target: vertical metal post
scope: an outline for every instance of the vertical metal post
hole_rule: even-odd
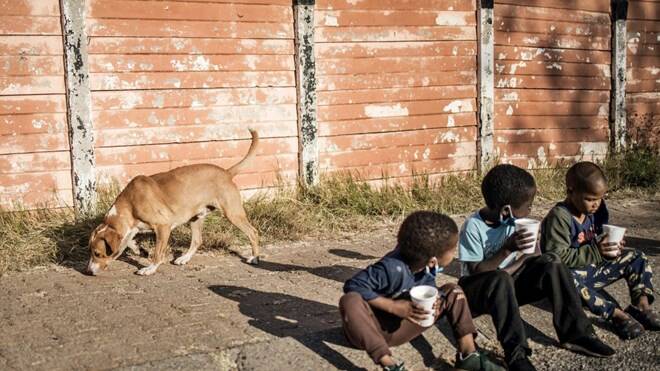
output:
[[[626,89],[626,23],[628,4],[628,0],[612,0],[612,75],[611,108],[610,120],[611,134],[611,146],[614,151],[618,152],[626,148],[627,132],[626,97],[625,99]]]
[[[74,207],[78,216],[83,215],[94,210],[97,198],[96,190],[94,144],[93,127],[91,120],[91,95],[89,81],[87,45],[87,39],[85,31],[85,1],[75,0],[60,0],[62,28],[63,32],[67,113],[71,160]]]
[[[294,7],[296,85],[297,92],[299,153],[299,171],[302,182],[306,185],[312,185],[317,183],[319,179],[319,161],[317,113],[315,64],[314,45],[314,0],[296,0]]]
[[[483,172],[493,165],[495,159],[494,146],[494,48],[493,10],[494,0],[480,0],[478,11],[478,83],[479,87],[478,100],[479,119],[478,142],[478,168],[479,172]]]

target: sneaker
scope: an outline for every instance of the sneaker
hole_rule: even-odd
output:
[[[505,371],[505,368],[495,363],[488,358],[484,353],[480,351],[476,351],[463,358],[461,354],[457,355],[455,365],[454,367],[457,369],[469,371]]]
[[[407,370],[404,365],[404,362],[401,362],[397,364],[392,366],[383,366],[382,370],[385,371],[405,371]]]
[[[513,371],[536,371],[536,369],[532,364],[527,357],[523,358],[519,358],[511,362],[508,366],[508,370]]]
[[[660,331],[660,318],[658,314],[650,310],[643,311],[636,307],[631,305],[629,305],[625,310],[626,314],[627,313],[641,324],[646,330],[655,331]]]
[[[615,354],[615,350],[610,347],[595,336],[584,336],[569,342],[562,343],[561,346],[571,351],[595,357],[609,357]]]

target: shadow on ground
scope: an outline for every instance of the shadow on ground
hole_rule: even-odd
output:
[[[360,269],[343,265],[338,265],[314,267],[308,267],[291,264],[279,263],[262,259],[258,264],[253,267],[266,270],[273,272],[292,272],[296,271],[305,272],[318,276],[325,279],[337,281],[342,283],[354,276]]]
[[[291,337],[324,359],[338,369],[347,370],[364,370],[354,364],[339,352],[333,349],[330,345],[339,345],[345,347],[351,347],[343,335],[340,323],[338,307],[281,293],[267,292],[234,286],[215,285],[208,288],[213,292],[223,297],[238,302],[240,313],[250,318],[248,323],[252,326],[277,337]],[[438,369],[446,369],[449,365],[434,356],[432,347],[424,337],[420,336],[411,342],[412,346],[420,353],[426,366],[432,366]],[[445,320],[440,321],[438,327],[452,342],[451,330]]]
[[[337,307],[285,294],[259,291],[246,288],[233,286],[215,285],[208,288],[216,294],[239,303],[239,309],[242,314],[250,318],[249,324],[254,327],[278,337],[291,337],[322,357],[338,369],[360,369],[338,352],[331,348],[328,344],[335,344],[350,347],[344,338],[340,327],[327,329],[329,323],[337,323],[339,316]]]

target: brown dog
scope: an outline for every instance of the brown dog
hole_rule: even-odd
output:
[[[175,260],[174,264],[181,265],[186,264],[202,243],[202,228],[205,215],[216,209],[222,209],[226,217],[249,238],[252,248],[252,256],[247,259],[247,263],[258,264],[259,252],[258,231],[248,222],[239,191],[232,178],[248,165],[249,160],[253,157],[259,141],[257,132],[250,129],[252,142],[247,154],[239,163],[226,170],[212,164],[201,164],[180,167],[169,171],[149,176],[138,176],[132,179],[119,195],[99,226],[92,232],[89,243],[91,254],[87,269],[89,273],[95,275],[112,261],[119,257],[127,247],[137,252],[137,248],[133,239],[138,232],[153,230],[156,236],[155,248],[150,256],[151,264],[137,271],[141,275],[152,275],[166,258],[168,250],[168,241],[171,231],[179,225],[190,222],[192,233],[191,243],[188,251]]]

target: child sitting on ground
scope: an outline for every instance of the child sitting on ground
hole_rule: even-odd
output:
[[[459,281],[474,317],[487,313],[491,315],[510,370],[535,370],[527,356],[531,355],[518,306],[548,298],[552,307],[554,328],[561,344],[567,349],[593,356],[605,357],[615,354],[614,350],[599,340],[595,335],[590,322],[581,308],[580,299],[575,289],[571,274],[558,258],[552,255],[541,255],[532,233],[515,233],[515,220],[529,216],[536,191],[536,185],[532,175],[519,167],[504,164],[495,166],[484,177],[481,187],[486,206],[468,217],[461,230],[459,244],[459,259],[462,263],[462,276]],[[525,249],[531,245],[536,247],[533,254],[523,254],[519,251]]]
[[[582,300],[592,313],[612,321],[616,333],[623,339],[632,339],[642,334],[644,328],[655,331],[660,330],[660,319],[657,314],[651,311],[650,305],[653,301],[652,273],[646,256],[640,251],[633,249],[622,249],[623,243],[607,243],[607,235],[597,236],[603,232],[603,224],[607,224],[608,220],[607,208],[602,200],[607,191],[607,182],[604,173],[596,164],[589,162],[579,162],[571,167],[566,174],[566,183],[567,197],[550,211],[543,221],[541,242],[542,250],[558,255],[570,270]],[[599,290],[624,277],[628,285],[632,304],[623,311],[613,302],[604,297]],[[608,254],[614,258],[607,258]]]
[[[416,324],[429,314],[409,300],[409,292],[413,287],[421,285],[435,286],[435,274],[439,268],[447,266],[453,260],[458,238],[458,228],[452,219],[445,215],[433,212],[421,211],[410,214],[403,222],[399,229],[396,248],[379,261],[358,273],[344,284],[344,294],[339,303],[344,332],[349,342],[359,349],[366,350],[370,357],[385,370],[405,370],[403,362],[397,363],[392,356],[391,347],[409,342],[427,329]],[[439,288],[438,299],[434,305],[435,319],[446,316],[453,330],[458,346],[455,367],[467,370],[504,370],[475,348],[476,329],[462,291],[456,284],[447,283]]]

